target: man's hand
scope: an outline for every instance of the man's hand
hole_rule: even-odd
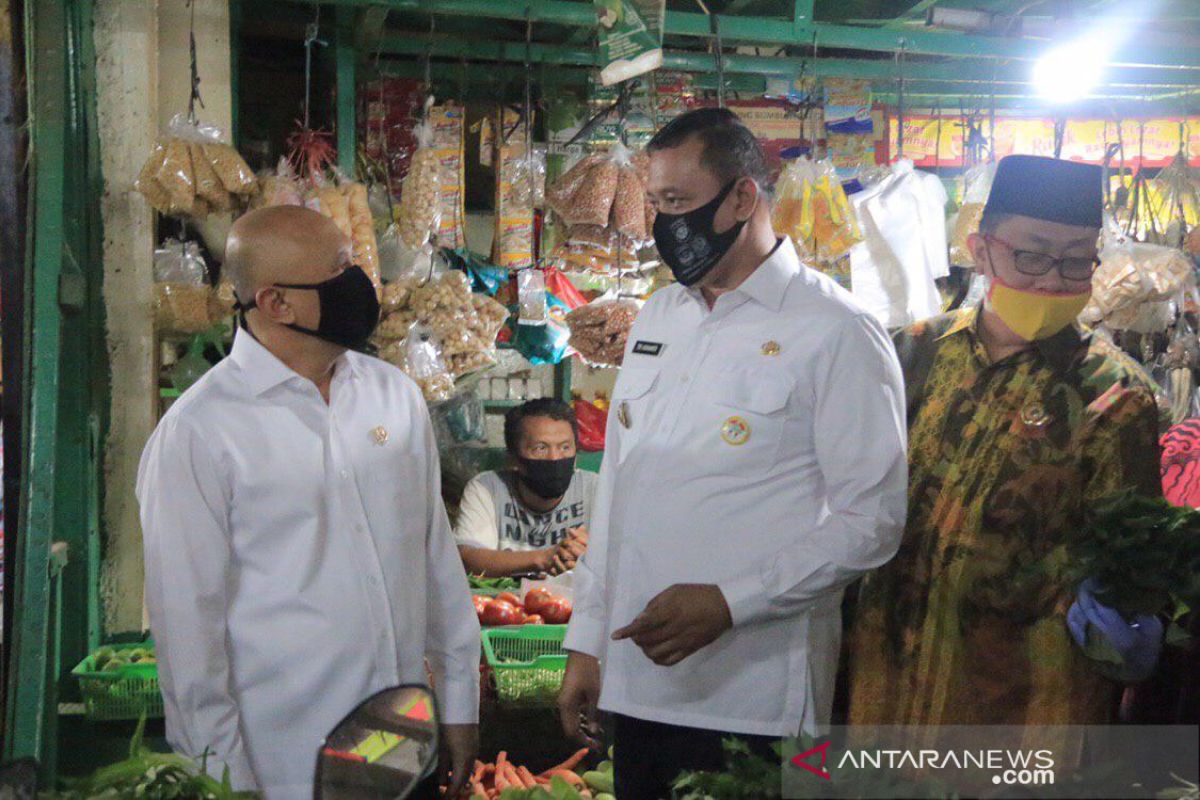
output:
[[[723,595],[717,585],[677,584],[663,591],[649,602],[644,610],[628,625],[614,632],[611,638],[615,641],[632,639],[651,661],[661,666],[673,666],[711,643],[732,626],[731,612]]]
[[[600,729],[596,719],[596,710],[601,688],[601,674],[599,661],[593,656],[570,651],[561,690],[558,699],[558,706],[564,733],[569,740],[582,742],[595,751],[601,749]]]
[[[1149,678],[1157,664],[1163,641],[1163,624],[1155,615],[1139,615],[1129,622],[1119,612],[1099,602],[1094,595],[1099,589],[1094,579],[1088,579],[1080,586],[1077,598],[1068,611],[1067,624],[1073,638],[1081,648],[1087,648],[1088,624],[1105,639],[1119,655],[1122,660],[1121,678],[1130,683],[1135,683]]]
[[[452,798],[457,798],[462,795],[472,772],[479,747],[479,730],[477,724],[449,724],[441,726],[442,761],[441,774],[451,773],[451,780],[445,796]]]
[[[574,568],[587,549],[588,535],[586,526],[580,526],[575,528],[568,529],[568,536],[554,550],[550,570],[551,574],[560,574]]]

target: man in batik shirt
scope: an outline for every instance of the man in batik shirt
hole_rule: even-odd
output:
[[[1101,170],[1094,166],[1016,155],[1002,160],[972,252],[992,286],[983,306],[927,320],[899,333],[895,340],[906,378],[910,447],[909,509],[905,536],[897,558],[864,580],[853,634],[850,667],[850,723],[860,725],[1095,724],[1111,719],[1123,683],[1143,679],[1153,670],[1161,644],[1163,626],[1153,616],[1128,622],[1100,603],[1088,581],[1080,588],[1055,577],[1072,536],[1086,535],[1087,510],[1101,498],[1126,488],[1160,495],[1156,400],[1132,362],[1109,343],[1082,333],[1073,322],[1089,297],[1101,222]],[[1116,675],[1084,656],[1081,645],[1084,636],[1104,636],[1123,656]]]

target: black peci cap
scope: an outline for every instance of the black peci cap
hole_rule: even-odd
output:
[[[1103,197],[1103,171],[1100,166],[1038,156],[1013,155],[1004,158],[999,162],[984,214],[1014,214],[1069,225],[1097,228],[1102,227]]]

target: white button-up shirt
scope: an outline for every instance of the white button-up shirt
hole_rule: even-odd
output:
[[[803,266],[786,240],[738,289],[719,297],[711,312],[699,292],[674,285],[655,294],[637,316],[614,393],[589,548],[576,571],[576,605],[565,646],[600,658],[604,674],[600,708],[645,720],[737,733],[779,736],[818,732],[830,717],[840,637],[840,601],[844,587],[864,571],[885,564],[897,551],[906,511],[906,437],[902,375],[891,343],[881,325],[830,279]],[[674,667],[658,667],[631,641],[611,642],[611,632],[631,622],[657,594],[674,584],[719,585],[731,609],[734,628]]]
[[[175,750],[198,758],[208,749],[211,772],[218,775],[228,763],[235,787],[263,789],[269,799],[310,797],[317,749],[326,734],[364,698],[395,683],[427,683],[427,656],[438,686],[443,723],[477,721],[480,633],[464,573],[440,496],[439,463],[428,412],[418,388],[396,368],[376,359],[349,352],[337,361],[327,405],[314,384],[292,371],[249,335],[239,331],[230,356],[215,367],[167,412],[144,451],[137,487],[144,535],[147,604],[156,641],[169,740]]]

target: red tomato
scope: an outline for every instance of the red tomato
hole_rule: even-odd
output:
[[[570,620],[573,609],[571,602],[563,598],[554,598],[543,606],[540,613],[547,624],[566,624]]]
[[[488,597],[477,595],[473,595],[472,598],[473,605],[477,614],[481,617],[489,601]]]
[[[549,590],[544,587],[539,587],[530,590],[526,595],[524,605],[527,613],[534,614],[540,614],[542,609],[546,603],[554,599],[554,595]]]
[[[488,602],[481,616],[481,623],[486,626],[501,626],[521,624],[524,615],[518,608],[507,602],[497,598]]]
[[[495,598],[498,600],[505,601],[518,608],[522,606],[521,600],[514,594],[509,592],[502,592]]]
[[[534,614],[525,616],[522,624],[529,625],[541,625],[545,623],[541,615]]]

